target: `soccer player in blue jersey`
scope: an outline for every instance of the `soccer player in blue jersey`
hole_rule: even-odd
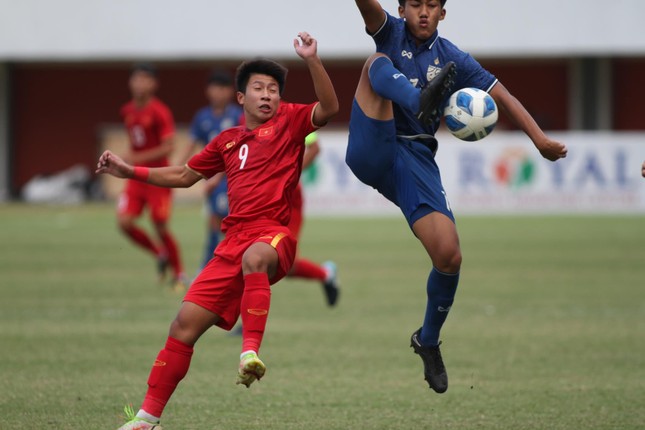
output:
[[[198,111],[193,118],[190,128],[190,135],[191,143],[181,161],[187,161],[197,147],[203,147],[222,131],[233,126],[240,125],[243,119],[243,112],[241,106],[234,102],[235,91],[232,75],[224,69],[214,69],[209,77],[206,89],[206,96],[209,104]],[[202,269],[213,256],[214,251],[221,239],[221,222],[228,214],[227,181],[223,171],[206,181],[206,195],[209,212],[208,229],[208,237],[201,266]]]
[[[351,114],[346,162],[359,179],[377,190],[401,209],[412,231],[424,247],[433,264],[426,284],[427,298],[426,312],[421,328],[412,334],[411,345],[423,361],[425,378],[433,391],[444,393],[448,387],[448,378],[439,347],[440,331],[452,306],[458,283],[462,257],[455,223],[434,157],[438,146],[434,135],[440,123],[440,111],[453,89],[473,87],[487,91],[510,120],[530,138],[543,157],[554,162],[568,154],[565,145],[549,138],[517,99],[491,74],[472,57],[438,35],[437,26],[446,17],[445,0],[399,0],[398,17],[387,14],[377,0],[355,0],[369,34],[376,43],[376,52],[366,62],[356,91]]]

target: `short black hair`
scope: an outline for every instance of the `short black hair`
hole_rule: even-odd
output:
[[[280,96],[282,94],[285,85],[287,70],[284,66],[272,60],[264,58],[256,58],[256,59],[245,61],[238,66],[235,79],[237,90],[244,94],[251,74],[262,74],[270,76],[278,82]]]
[[[233,79],[232,75],[228,70],[216,68],[212,70],[207,81],[207,85],[231,86],[233,85]]]
[[[131,75],[137,72],[144,72],[156,78],[157,76],[157,69],[152,63],[144,62],[140,62],[134,64],[131,69]]]
[[[398,0],[400,6],[403,8],[407,0]],[[441,6],[444,7],[447,0],[440,0]]]

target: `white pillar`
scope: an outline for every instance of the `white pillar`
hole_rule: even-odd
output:
[[[578,58],[571,61],[570,99],[569,128],[575,130],[611,130],[613,126],[612,79],[610,58]]]

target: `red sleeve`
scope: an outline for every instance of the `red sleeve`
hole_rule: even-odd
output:
[[[195,155],[188,161],[187,166],[192,170],[204,177],[209,178],[215,175],[215,174],[224,170],[224,161],[218,148],[218,143],[221,139],[217,136],[209,143],[197,154]]]
[[[171,136],[175,134],[175,128],[174,119],[170,110],[167,106],[162,103],[159,103],[157,111],[159,116],[159,124],[160,138],[164,139]]]
[[[291,119],[289,123],[289,126],[291,130],[291,134],[295,139],[304,141],[307,135],[319,128],[313,124],[312,120],[313,118],[313,111],[318,102],[307,105],[299,104],[290,104],[290,110],[289,115]]]

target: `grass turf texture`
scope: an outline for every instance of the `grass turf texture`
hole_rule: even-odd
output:
[[[423,428],[458,429],[636,429],[644,425],[645,361],[645,280],[645,222],[639,217],[462,217],[458,219],[464,257],[458,297],[443,332],[443,351],[451,386],[444,396],[431,392],[423,380],[421,360],[409,349],[409,336],[422,322],[429,261],[402,219],[307,219],[300,254],[317,261],[333,258],[339,267],[343,290],[338,309],[326,308],[320,286],[311,282],[286,280],[274,286],[268,330],[260,356],[269,368],[264,379],[247,390],[234,384],[241,340],[214,328],[198,342],[190,371],[169,403],[162,421],[165,429],[400,429]],[[154,260],[133,247],[116,231],[113,206],[101,205],[71,208],[5,205],[0,207],[0,428],[111,429],[122,424],[121,409],[128,402],[140,406],[150,365],[163,344],[181,298],[156,283]],[[202,256],[204,219],[198,206],[177,206],[171,226],[179,238],[188,270],[193,273]]]

